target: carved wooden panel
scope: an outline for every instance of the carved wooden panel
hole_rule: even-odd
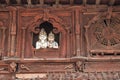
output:
[[[71,52],[70,54],[71,50],[70,52],[72,45],[69,43],[72,43],[72,39],[73,39],[71,35],[71,30],[73,25],[72,22],[72,12],[70,11],[65,11],[64,16],[62,12],[61,14],[61,10],[57,10],[57,12],[54,10],[51,9],[51,12],[49,9],[45,9],[45,10],[39,8],[37,9],[33,8],[35,9],[30,9],[25,11],[25,8],[21,9],[19,9],[19,13],[18,17],[19,17],[18,25],[19,23],[18,27],[17,46],[17,51],[18,56],[25,57],[46,57],[44,58],[51,57],[66,57],[67,55],[70,56]],[[35,45],[38,37],[37,36],[39,33],[41,31],[36,29],[43,24],[45,23],[48,23],[52,25],[53,27],[53,31],[54,33],[59,35],[57,40],[59,45],[59,48],[55,50],[56,49],[47,49],[47,48],[43,50],[42,49],[38,50],[35,49]],[[35,37],[33,36],[36,35]],[[43,26],[42,28],[44,28]],[[56,15],[55,13],[56,12]]]
[[[120,18],[117,16],[112,16],[110,17],[112,18],[108,19],[105,14],[100,14],[102,15],[98,15],[92,18],[93,19],[88,22],[88,25],[85,26],[86,32],[85,34],[87,42],[87,46],[88,52],[95,54],[93,53],[95,53],[103,55],[105,54],[106,55],[115,55],[120,53],[119,48],[120,50],[120,43],[119,45],[120,39],[119,41],[120,32],[119,34]]]
[[[49,63],[51,62],[47,63],[39,63],[35,62],[37,63],[25,63],[21,64],[23,63],[19,64],[18,73],[40,73],[53,72],[60,72],[71,71],[75,71],[74,66],[73,68],[74,64],[72,63]]]
[[[87,72],[107,72],[114,71],[112,72],[116,71],[119,71],[120,63],[118,62],[109,62],[111,61],[105,62],[106,61],[102,62],[87,62],[85,63],[85,67],[84,71]]]
[[[120,51],[120,17],[117,11],[119,7],[113,11],[108,7],[85,6],[61,7],[61,5],[57,7],[36,6],[30,5],[32,6],[19,7],[21,6],[10,7],[12,6],[5,7],[5,11],[0,9],[0,57],[1,60],[0,65],[0,79],[2,80],[4,79],[9,80],[9,76],[10,76],[10,80],[14,80],[15,78],[15,74],[20,74],[24,73],[29,74],[34,74],[36,73],[45,74],[45,76],[40,78],[39,76],[33,78],[37,80],[100,80],[108,80],[113,79],[115,80],[120,79],[119,59]],[[37,41],[39,41],[39,36],[42,30],[43,28],[47,38],[51,32],[55,36],[55,40],[58,44],[58,48],[55,48],[48,46],[44,48],[37,49],[36,46]],[[9,75],[4,78],[4,74],[9,74]],[[12,75],[14,75],[13,79],[11,79]],[[105,54],[109,57],[104,57]],[[100,54],[102,56],[95,56]],[[93,57],[87,57],[91,55]],[[112,57],[116,54],[117,56]],[[48,41],[48,37],[46,41]]]
[[[9,73],[10,73],[9,70],[10,72],[9,65],[3,62],[0,62],[0,73],[3,73],[1,74],[5,73],[4,74]]]
[[[120,78],[119,79],[120,75],[119,77],[120,72],[91,72],[87,73],[86,71],[86,73],[76,72],[70,72],[58,73],[50,72],[52,73],[47,72],[49,73],[44,74],[46,73],[41,74],[37,74],[31,78],[32,74],[28,75],[30,74],[17,74],[17,78],[22,80],[27,79],[28,80],[32,79],[37,80],[57,80],[55,79],[60,80],[109,80],[107,79],[112,80],[119,80]],[[23,79],[22,75],[25,76]]]
[[[10,18],[10,12],[8,11],[2,12],[4,11],[0,11],[0,17],[1,15],[0,20],[0,45],[1,43],[0,50],[0,55],[5,56],[7,56],[8,52],[9,54],[10,48],[10,41],[9,43],[10,38],[8,37],[10,37],[9,33],[10,27],[9,28],[10,24],[10,20],[11,16]],[[8,44],[9,44],[9,45],[8,46]]]

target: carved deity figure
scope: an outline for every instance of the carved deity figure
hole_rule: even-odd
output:
[[[15,62],[11,62],[10,65],[10,72],[15,72],[16,70],[16,68],[17,64]]]
[[[58,48],[58,44],[55,40],[55,37],[53,33],[51,31],[48,36],[48,48]]]
[[[44,29],[42,28],[39,34],[39,39],[36,43],[36,49],[45,48],[47,48],[47,35]]]

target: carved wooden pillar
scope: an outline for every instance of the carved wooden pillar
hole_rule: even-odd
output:
[[[0,44],[2,44],[2,30],[0,28]],[[0,55],[2,51],[2,46],[0,46]]]
[[[67,37],[68,36],[64,36],[68,34],[64,33],[60,34],[62,35],[62,38],[59,40],[64,42],[60,43],[60,44],[64,44],[65,45],[60,48],[62,48],[60,53],[61,53],[60,57],[66,57],[66,55],[67,49],[66,51],[67,47],[66,49],[67,43],[66,41]]]
[[[5,33],[6,27],[0,27],[0,45],[1,43],[0,50],[0,55],[2,56],[4,52],[5,39]]]
[[[80,21],[79,23],[80,19],[80,16],[79,9],[76,9],[75,12],[75,29],[76,41],[76,55],[79,56],[80,56]]]
[[[2,45],[1,43],[2,48],[1,49],[1,53],[0,54],[3,55],[4,51],[5,39],[6,35],[5,37],[5,33],[6,27],[1,27],[2,31],[2,40],[1,41]]]
[[[21,58],[23,59],[24,58],[25,48],[25,39],[26,35],[25,37],[26,29],[26,27],[22,27],[22,33],[23,31],[22,36],[23,36],[22,41],[22,51]]]
[[[12,17],[11,30],[10,35],[11,33],[11,47],[10,54],[11,52],[10,57],[16,56],[15,55],[15,45],[16,33],[16,11],[15,9],[12,13]]]
[[[70,43],[71,45],[70,41],[71,43],[70,39],[71,41],[70,36],[70,27],[67,27],[67,57],[70,57],[70,51],[71,53],[70,48],[71,46]]]
[[[84,47],[85,47],[84,43],[84,39],[83,36],[84,38],[83,34],[84,36],[83,31],[83,20],[82,15],[83,17],[83,11],[81,9],[79,16],[80,14],[80,54],[81,56],[85,56]]]
[[[8,51],[7,56],[9,57],[11,54],[10,55],[11,51],[11,36],[10,32],[11,34],[11,29],[9,27],[8,30],[9,28],[8,32],[9,30],[8,39]],[[10,17],[10,24],[12,21],[11,22],[12,18],[13,17]],[[12,15],[11,11],[10,14],[11,15]],[[8,25],[11,26],[11,24]]]
[[[87,55],[90,56],[89,51],[89,47],[90,47],[89,43],[88,34],[88,30],[89,26],[84,26],[85,30],[85,35],[87,48]]]
[[[76,52],[75,45],[75,27],[74,29],[75,23],[75,18],[74,14],[75,16],[74,12],[74,10],[72,14],[72,18],[73,22],[72,20],[73,26],[72,24],[73,28],[71,30],[72,34],[71,35],[72,40],[71,45],[71,49],[72,53],[71,51],[72,55],[70,56],[75,56],[76,54],[75,50]]]

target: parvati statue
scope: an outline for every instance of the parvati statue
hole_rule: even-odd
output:
[[[47,36],[46,31],[42,28],[39,34],[39,39],[36,43],[36,49],[45,48],[47,48]]]
[[[48,36],[48,48],[58,48],[58,44],[55,40],[55,36],[51,31]]]

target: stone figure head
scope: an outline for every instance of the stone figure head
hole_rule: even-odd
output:
[[[45,30],[43,29],[45,28],[42,28],[39,34],[39,39],[42,40],[46,40],[47,39],[47,35]]]
[[[51,31],[48,36],[48,41],[53,42],[55,38],[55,36]]]

